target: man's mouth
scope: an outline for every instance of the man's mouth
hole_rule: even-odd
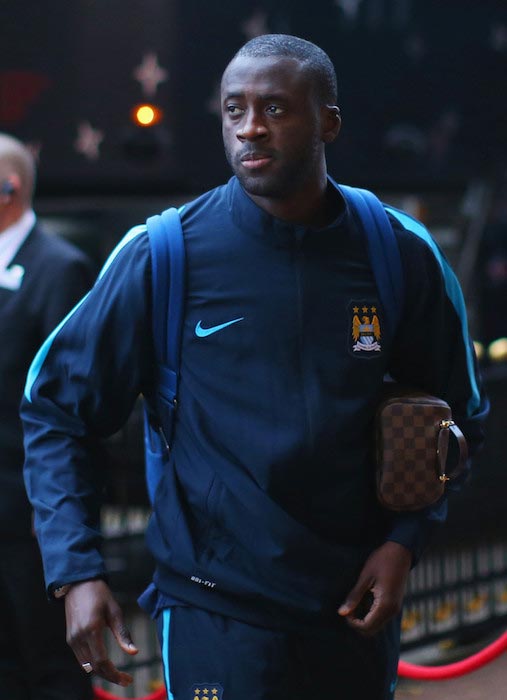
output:
[[[240,158],[240,160],[244,168],[251,170],[259,169],[265,166],[271,162],[273,158],[270,154],[267,153],[255,152],[244,153]]]

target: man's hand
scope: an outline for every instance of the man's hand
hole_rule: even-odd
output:
[[[377,633],[386,622],[401,611],[406,584],[412,561],[412,556],[409,550],[404,546],[389,540],[371,553],[365,564],[354,587],[338,610],[338,614],[346,618],[348,624],[353,628],[365,634],[370,635]]]
[[[101,678],[124,687],[130,685],[133,680],[131,675],[118,670],[108,657],[104,639],[104,628],[109,627],[122,650],[131,656],[138,653],[123,619],[122,611],[114,599],[108,585],[103,580],[93,580],[74,584],[65,597],[67,640],[80,664],[90,664],[93,672]]]

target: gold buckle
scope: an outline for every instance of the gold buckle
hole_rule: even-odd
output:
[[[448,428],[453,425],[455,425],[455,423],[453,420],[449,419],[442,419],[439,424],[440,428]]]

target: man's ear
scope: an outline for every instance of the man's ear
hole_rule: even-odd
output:
[[[0,195],[3,195],[6,199],[10,199],[20,190],[21,186],[21,179],[17,173],[12,173],[0,183]]]
[[[323,110],[322,117],[323,115],[322,124],[322,139],[325,144],[332,143],[338,136],[341,126],[341,116],[339,107],[335,106],[326,105],[321,109]]]

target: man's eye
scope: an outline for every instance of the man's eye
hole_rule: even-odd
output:
[[[232,105],[226,105],[226,110],[229,115],[234,116],[238,116],[242,114],[243,110],[237,105],[230,104]]]
[[[283,113],[284,112],[283,108],[277,105],[269,105],[266,109],[266,111],[270,114],[275,115],[279,115]]]

